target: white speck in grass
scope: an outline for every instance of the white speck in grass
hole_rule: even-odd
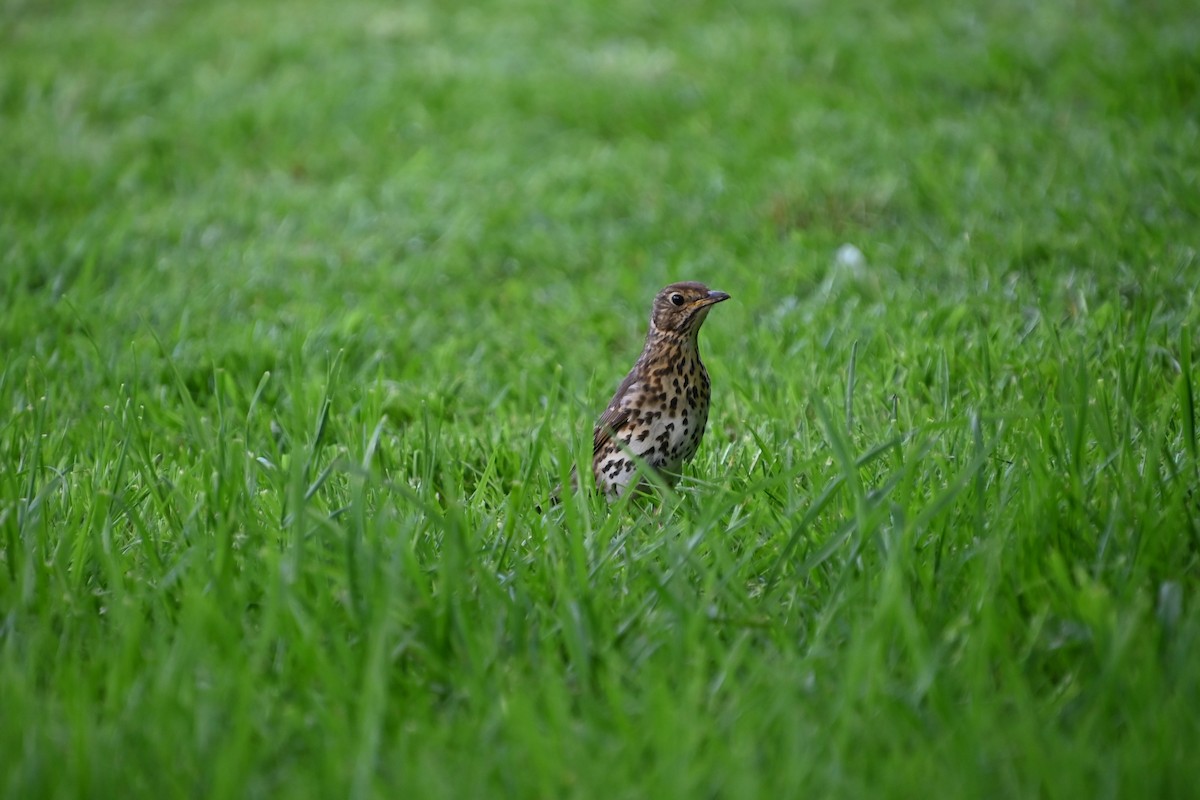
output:
[[[845,243],[838,248],[835,255],[835,265],[851,272],[857,276],[866,267],[866,260],[862,251],[854,245],[849,243]]]

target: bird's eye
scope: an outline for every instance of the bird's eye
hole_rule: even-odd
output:
[[[684,298],[680,293],[676,293],[671,296],[670,300],[674,306],[682,306],[684,303]]]

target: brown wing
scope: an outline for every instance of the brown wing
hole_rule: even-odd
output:
[[[621,383],[607,408],[596,423],[593,440],[593,457],[597,454],[606,443],[611,439],[613,432],[623,427],[629,418],[629,411],[621,407],[623,399],[635,381],[636,370],[629,373]]]

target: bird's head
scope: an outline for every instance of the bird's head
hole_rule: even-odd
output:
[[[711,307],[716,304],[730,298],[729,294],[719,291],[709,290],[707,286],[697,282],[682,282],[668,285],[657,294],[654,301],[651,318],[652,328],[664,333],[682,333],[694,335],[698,332]]]

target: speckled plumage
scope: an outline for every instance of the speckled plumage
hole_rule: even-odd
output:
[[[686,282],[669,285],[656,294],[644,349],[598,421],[594,431],[592,467],[597,486],[611,499],[622,496],[637,477],[635,459],[639,458],[659,472],[667,482],[674,483],[682,465],[695,455],[707,423],[711,384],[698,349],[698,332],[712,306],[729,298],[725,292],[711,291],[701,283]]]

